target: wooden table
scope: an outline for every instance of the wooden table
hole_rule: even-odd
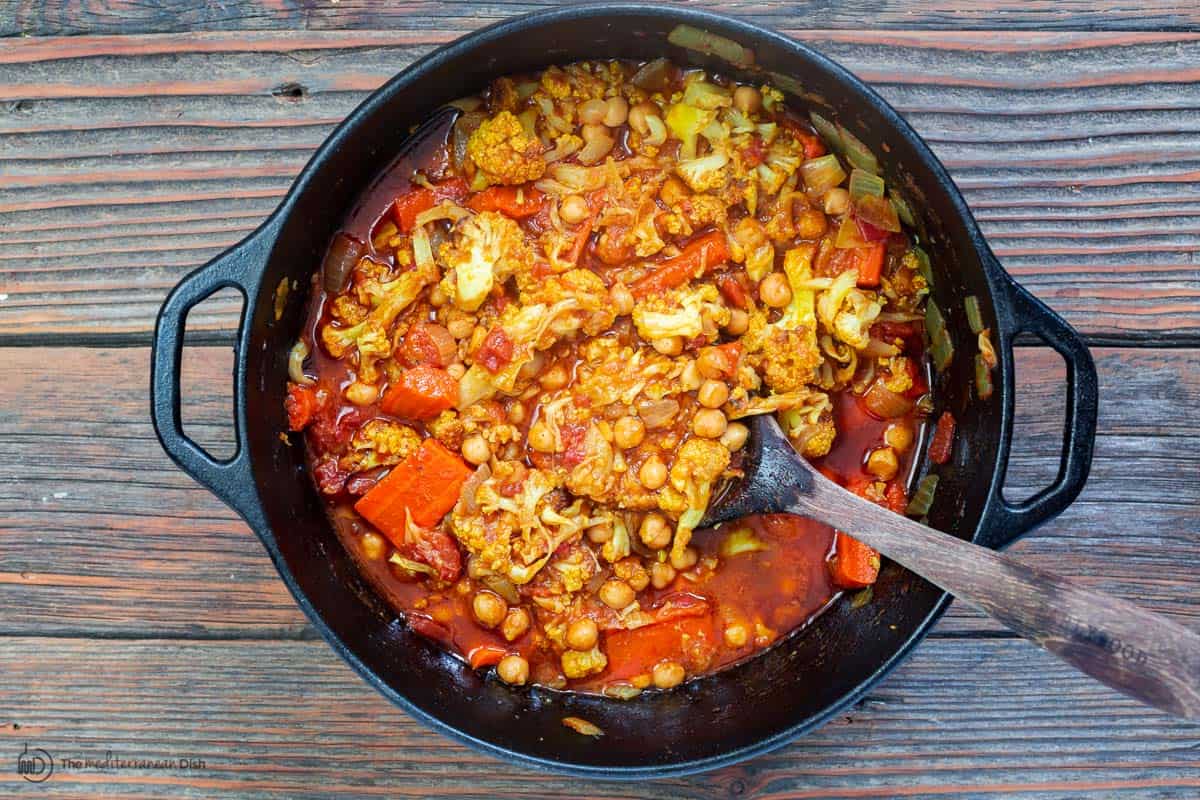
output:
[[[146,397],[150,333],[162,297],[179,278],[246,234],[274,207],[316,145],[366,94],[417,56],[489,21],[549,4],[542,2],[242,0],[101,4],[48,0],[0,0],[0,478],[0,792],[60,797],[365,796],[838,797],[1192,798],[1200,794],[1200,728],[1153,713],[1074,674],[980,615],[956,604],[911,659],[850,712],[775,754],[695,779],[625,785],[547,777],[486,758],[421,727],[365,686],[312,632],[245,524],[167,461],[151,431]],[[1087,335],[1099,365],[1102,399],[1096,458],[1087,490],[1059,520],[1016,545],[1014,552],[1198,626],[1200,609],[1200,40],[1200,10],[1172,0],[1104,5],[1091,2],[876,3],[736,1],[706,4],[782,29],[844,63],[874,85],[922,132],[954,175],[1007,269]],[[189,429],[201,442],[228,447],[230,346],[239,301],[221,294],[192,314],[185,392]],[[1021,411],[1009,484],[1015,497],[1044,485],[1055,467],[1062,415],[1062,364],[1048,348],[1027,345],[1017,354]],[[203,760],[203,768],[63,769],[63,759],[106,758]],[[37,787],[17,777],[16,758],[27,747],[54,755],[59,771]]]

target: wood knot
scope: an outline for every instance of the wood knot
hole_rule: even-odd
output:
[[[308,92],[307,88],[299,83],[292,82],[288,82],[279,85],[272,90],[272,95],[277,98],[293,102],[298,102],[304,99]]]

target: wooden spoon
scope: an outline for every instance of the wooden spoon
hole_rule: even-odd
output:
[[[1101,682],[1147,704],[1185,718],[1200,719],[1200,635],[1171,620],[1126,601],[1005,555],[922,525],[857,496],[830,481],[795,452],[771,414],[747,420],[751,429],[744,463],[745,477],[730,484],[711,506],[701,524],[703,528],[751,514],[784,512],[804,516],[842,530],[960,599],[979,608],[1009,628]]]

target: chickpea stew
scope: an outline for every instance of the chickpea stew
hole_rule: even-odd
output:
[[[870,587],[880,570],[880,556],[849,536],[794,516],[760,516],[714,530],[695,530],[716,490],[739,472],[750,414],[776,413],[797,450],[851,490],[901,513],[930,402],[926,365],[927,262],[902,223],[910,213],[853,154],[831,152],[828,134],[785,106],[781,92],[657,62],[588,62],[495,80],[482,95],[457,101],[459,113],[392,164],[348,215],[314,278],[308,322],[291,354],[286,409],[291,430],[304,432],[312,475],[339,535],[369,578],[416,630],[503,681],[632,697],[645,689],[667,689],[750,656],[810,621],[843,590]]]

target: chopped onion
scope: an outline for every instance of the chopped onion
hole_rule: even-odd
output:
[[[657,401],[649,401],[639,407],[639,415],[645,427],[651,429],[659,427],[665,424],[675,417],[680,407],[678,402],[670,398]]]
[[[871,413],[880,419],[890,419],[906,415],[913,407],[913,401],[888,389],[881,380],[877,379],[868,390],[863,398],[864,404]]]
[[[998,363],[998,358],[993,344],[990,338],[990,329],[985,328],[979,332],[977,341],[981,356],[989,369],[994,369]]]
[[[719,551],[721,557],[728,558],[741,554],[763,551],[768,549],[767,544],[753,534],[751,528],[736,528],[722,540]]]
[[[909,250],[917,261],[917,270],[920,275],[924,277],[928,286],[932,287],[934,283],[931,265],[928,254],[920,247],[915,245]]]
[[[838,230],[835,242],[836,247],[842,249],[847,249],[863,247],[867,246],[867,242],[863,239],[858,226],[852,216],[848,214],[844,217]]]
[[[863,195],[854,202],[854,214],[862,229],[863,224],[869,225],[876,229],[886,232],[899,232],[901,228],[900,223],[893,206],[884,198],[871,195]]]
[[[672,29],[668,35],[668,41],[677,46],[717,56],[734,66],[745,69],[754,65],[755,59],[753,51],[728,38],[688,25],[681,24]]]
[[[925,314],[926,329],[932,341],[937,338],[940,333],[944,332],[946,326],[945,319],[935,301],[931,297],[927,299]]]
[[[835,154],[829,154],[819,158],[808,160],[799,167],[806,187],[812,195],[821,195],[830,189],[838,186],[846,179],[846,174]]]
[[[658,58],[645,64],[630,78],[630,82],[640,88],[651,92],[660,91],[666,89],[670,79],[671,62],[665,58]]]
[[[893,345],[876,338],[872,337],[866,346],[860,351],[861,355],[868,358],[891,357],[900,354],[900,349]]]
[[[939,373],[944,371],[949,367],[952,362],[954,353],[954,348],[947,329],[943,328],[937,335],[932,337],[931,350],[934,365]]]
[[[288,362],[288,373],[290,380],[297,384],[308,386],[316,383],[315,379],[305,374],[303,370],[303,364],[311,352],[303,339],[298,339],[290,350]]]
[[[888,195],[889,200],[893,206],[900,220],[906,225],[914,228],[916,224],[916,219],[911,207],[899,194],[892,190]]]

